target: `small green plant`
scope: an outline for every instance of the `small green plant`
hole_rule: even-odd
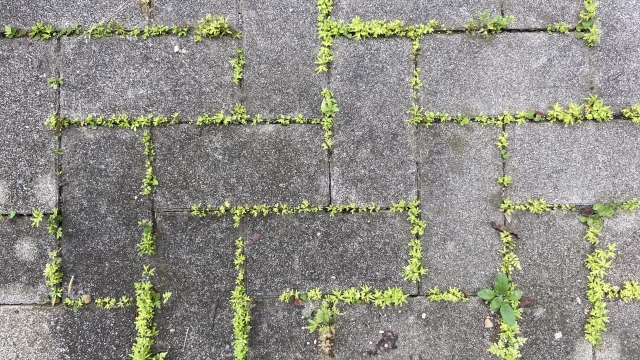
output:
[[[53,38],[56,34],[54,25],[49,25],[39,22],[32,26],[27,32],[28,37],[35,40],[45,40]]]
[[[464,302],[468,301],[468,297],[461,290],[451,287],[445,292],[441,292],[437,287],[428,290],[427,298],[431,301],[438,302],[442,301],[449,302]]]
[[[139,256],[147,255],[151,255],[155,254],[156,244],[156,238],[153,229],[153,224],[151,220],[142,220],[138,222],[138,226],[143,227],[143,231],[141,241],[137,244]]]
[[[96,299],[95,302],[96,306],[105,309],[118,308],[122,308],[133,305],[133,299],[126,296],[122,296],[118,301],[116,298],[104,297]]]
[[[143,154],[147,156],[145,163],[146,170],[146,174],[141,186],[141,195],[146,195],[151,194],[155,191],[155,187],[158,185],[158,181],[156,177],[153,172],[153,163],[155,152],[153,141],[148,131],[144,131],[142,137],[142,141],[145,148]]]
[[[629,119],[633,122],[636,123],[640,123],[640,103],[638,103],[629,108],[626,108],[622,110],[622,116],[627,119]]]
[[[520,318],[520,311],[516,308],[519,300],[522,296],[522,291],[515,290],[513,285],[504,273],[500,273],[495,281],[493,289],[482,289],[476,294],[490,304],[492,311],[497,312],[499,311],[502,319],[510,326],[514,326],[516,322],[516,317]]]
[[[500,151],[501,155],[503,159],[508,159],[509,156],[507,151],[508,141],[508,135],[504,130],[498,139],[498,142],[496,142],[496,145]]]
[[[415,67],[417,68],[414,69],[413,77],[410,83],[410,87],[412,88],[413,94],[413,99],[417,98],[417,92],[422,85],[422,83],[419,77],[420,68]]]
[[[82,298],[80,298],[73,300],[67,297],[63,302],[63,305],[67,306],[72,307],[74,312],[76,312],[78,311],[80,307],[82,307],[84,303],[83,304]]]
[[[213,38],[227,35],[236,38],[240,37],[240,33],[232,30],[228,22],[228,17],[224,17],[217,15],[206,14],[204,18],[200,19],[197,26],[195,28],[194,41],[198,42],[205,38]]]
[[[177,25],[172,26],[171,30],[173,34],[177,36],[178,38],[186,36],[190,28],[189,24],[187,23],[188,24],[184,27],[181,27]]]
[[[323,113],[324,117],[322,121],[322,127],[325,132],[324,137],[324,141],[322,145],[324,149],[329,149],[333,144],[331,137],[332,135],[333,120],[335,115],[339,110],[337,103],[334,96],[332,92],[327,89],[323,89],[321,95],[322,93],[323,100],[321,106],[321,112]]]
[[[41,210],[33,208],[32,210],[31,225],[33,227],[38,227],[43,219],[44,218],[44,214]]]
[[[421,220],[419,215],[421,211],[419,208],[420,201],[416,199],[410,203],[403,200],[391,206],[390,211],[395,212],[402,212],[406,210],[408,214],[407,220],[409,220],[411,224],[411,232],[414,237],[409,242],[410,251],[409,252],[409,258],[407,266],[403,268],[403,278],[408,281],[419,282],[420,277],[427,274],[427,270],[422,259],[422,255],[421,237],[424,233],[424,230],[426,226],[425,222]]]
[[[52,150],[53,153],[57,155],[63,155],[63,153],[62,149],[58,148],[56,148]]]
[[[496,182],[504,187],[506,187],[511,184],[512,180],[509,175],[505,175],[501,177],[499,177]]]
[[[20,31],[16,28],[11,26],[5,26],[4,36],[8,38],[12,38],[21,36],[21,35]]]
[[[243,69],[245,64],[244,57],[242,49],[237,49],[236,52],[236,58],[231,60],[230,63],[233,69],[233,81],[235,84],[239,84],[241,79],[243,78]]]
[[[596,24],[599,19],[596,18],[596,12],[599,2],[592,0],[584,0],[584,9],[580,13],[580,20],[576,26],[574,36],[578,39],[583,39],[589,47],[593,46],[600,41],[599,35],[601,31]]]
[[[60,266],[62,261],[61,257],[57,253],[57,251],[51,251],[48,255],[52,262],[47,263],[44,271],[44,275],[46,279],[46,285],[50,288],[51,292],[50,296],[51,298],[51,304],[54,305],[62,299],[62,294],[63,290],[61,285],[63,278],[63,274]]]
[[[568,34],[570,29],[571,25],[565,22],[561,22],[559,23],[550,24],[547,26],[547,30],[548,34],[552,34],[553,32],[557,32],[563,34]]]
[[[58,208],[53,208],[51,213],[48,218],[48,233],[58,239],[62,237],[62,228],[61,223],[63,219],[61,214],[59,214]]]
[[[154,24],[150,26],[149,25],[145,26],[145,27],[142,34],[142,38],[144,39],[148,39],[149,37],[158,36],[162,36],[167,35],[169,31],[169,27],[165,25],[155,24]]]
[[[153,338],[158,335],[157,325],[153,320],[155,309],[159,309],[161,305],[160,299],[161,295],[153,289],[153,286],[150,281],[134,282],[135,289],[136,305],[137,315],[135,319],[135,324],[137,335],[131,351],[130,357],[134,360],[161,360],[165,358],[167,353],[165,352],[153,354],[151,350],[154,340]]]
[[[59,78],[51,77],[52,78],[47,78],[47,83],[54,89],[58,89],[63,83],[63,79],[61,75]]]
[[[501,231],[500,236],[503,246],[500,252],[503,256],[501,267],[501,272],[505,273],[510,274],[516,269],[521,270],[521,265],[518,257],[514,252],[516,241],[514,237],[510,232],[506,231]]]
[[[613,114],[611,111],[609,106],[605,106],[603,100],[598,98],[596,95],[591,95],[586,99],[585,110],[585,118],[589,120],[594,120],[599,122],[603,122],[609,121],[613,118]]]
[[[605,324],[610,320],[606,315],[607,311],[605,305],[604,297],[613,298],[615,295],[615,289],[608,283],[604,281],[606,270],[612,267],[612,260],[615,256],[616,244],[609,244],[606,249],[597,249],[587,256],[584,264],[590,273],[587,277],[588,283],[587,298],[592,305],[585,326],[585,337],[593,346],[599,346],[602,342],[602,332],[607,330]]]
[[[484,12],[477,15],[466,23],[464,27],[465,31],[473,35],[478,34],[486,38],[491,34],[501,33],[507,26],[515,21],[513,16],[504,17],[497,15],[491,18],[487,9]]]
[[[233,320],[234,336],[233,344],[234,350],[234,355],[236,360],[245,360],[248,350],[248,341],[250,328],[249,324],[250,318],[250,298],[246,293],[244,282],[245,275],[244,262],[245,264],[244,248],[247,244],[242,238],[238,238],[235,242],[236,248],[235,258],[234,262],[235,268],[238,272],[235,283],[235,288],[231,293],[230,301],[234,312]]]
[[[620,291],[620,297],[623,301],[628,302],[632,300],[640,300],[640,283],[636,281],[626,281],[624,287]]]

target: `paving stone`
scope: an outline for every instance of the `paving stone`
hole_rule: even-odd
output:
[[[135,323],[135,312],[130,308],[125,310],[115,309],[106,310],[90,305],[80,308],[77,313],[68,308],[51,322],[51,330],[55,335],[57,346],[63,350],[61,356],[55,359],[91,360],[98,359],[127,359],[134,343],[136,334]]]
[[[640,197],[640,175],[636,170],[640,164],[637,154],[640,149],[636,140],[640,134],[640,127],[628,121],[612,121],[608,123],[585,122],[569,128],[559,124],[543,123],[531,123],[523,125],[509,125],[507,129],[509,136],[508,150],[510,157],[506,160],[505,173],[511,176],[513,182],[507,189],[507,196],[511,199],[524,200],[543,197],[550,203],[564,203],[587,204],[628,200],[635,197]]]
[[[228,18],[229,24],[233,27],[237,27],[237,22],[238,14],[236,0],[217,0],[213,1],[209,0],[157,0],[152,3],[152,20],[157,23],[164,24],[179,24],[183,25],[187,22],[192,25],[196,25],[199,19],[205,18],[206,14],[219,15]]]
[[[250,239],[256,234],[260,234],[259,240],[246,248],[247,292],[249,296],[279,296],[285,289],[294,289],[304,291],[318,287],[324,292],[369,284],[372,288],[385,289],[391,287],[401,287],[406,293],[417,294],[417,285],[402,279],[402,270],[408,260],[408,243],[411,238],[409,221],[405,220],[406,214],[381,212],[374,213],[337,214],[333,217],[323,213],[247,218],[241,225],[241,235],[246,239]]]
[[[100,128],[93,130],[86,128],[66,129],[62,136],[63,162],[62,166],[64,183],[62,213],[64,219],[62,245],[63,268],[65,274],[64,289],[74,275],[72,295],[89,293],[95,298],[104,296],[117,297],[124,295],[133,296],[134,290],[133,282],[139,280],[144,260],[138,256],[137,245],[141,238],[142,228],[138,226],[138,221],[151,218],[151,205],[148,197],[140,195],[140,189],[146,170],[140,131]]]
[[[317,338],[317,334],[312,334],[304,327],[309,325],[308,320],[314,310],[319,307],[312,302],[305,302],[300,307],[292,304],[286,304],[274,299],[268,300],[258,300],[253,303],[251,314],[249,342],[250,348],[247,359],[312,359],[319,358],[314,347],[314,342]]]
[[[48,235],[46,224],[41,224],[38,228],[31,227],[31,221],[26,217],[17,217],[8,221],[0,221],[0,248],[5,249],[0,255],[0,304],[26,304],[45,303],[49,302],[49,290],[45,283],[43,272],[46,265],[49,261],[48,252],[54,250],[56,246],[54,238]]]
[[[234,99],[233,71],[228,61],[236,57],[235,42],[226,38],[210,40],[194,43],[192,39],[168,36],[144,40],[127,40],[117,37],[88,41],[80,39],[62,39],[62,61],[64,84],[61,88],[61,111],[62,115],[83,117],[89,114],[106,115],[117,113],[126,113],[130,115],[157,114],[168,116],[178,112],[181,119],[190,120],[207,112],[211,114],[224,110],[228,113],[232,110]],[[174,52],[176,45],[187,53]]]
[[[236,271],[234,267],[235,243],[238,235],[231,218],[198,218],[185,213],[160,213],[158,220],[158,233],[156,253],[151,263],[155,266],[157,276],[152,279],[156,291],[163,293],[168,291],[172,292],[171,299],[156,312],[156,320],[159,332],[155,347],[159,351],[168,351],[168,358],[183,359],[233,359],[233,328],[232,323],[233,313],[229,301],[230,295],[235,286]]]
[[[114,20],[129,26],[143,26],[147,22],[147,18],[136,1],[82,0],[63,0],[38,2],[25,0],[16,1],[6,0],[0,0],[0,6],[3,10],[0,14],[0,25],[11,25],[26,29],[38,22],[42,22],[60,27],[71,26],[77,23],[86,26],[101,21],[107,22]]]
[[[493,355],[485,351],[488,347],[483,340],[488,335],[484,325],[484,318],[490,314],[489,308],[476,298],[472,299],[465,303],[430,303],[423,297],[409,298],[408,303],[399,308],[392,307],[383,310],[367,305],[358,305],[341,308],[343,315],[338,318],[335,345],[336,359],[362,359],[364,351],[373,351],[377,343],[382,337],[381,331],[392,331],[398,338],[396,342],[397,349],[378,352],[377,359],[437,359],[492,359]]]
[[[340,204],[352,203],[365,204],[372,202],[382,206],[389,206],[401,199],[412,199],[416,196],[415,127],[408,125],[407,111],[411,106],[412,91],[409,85],[412,75],[413,64],[410,57],[411,43],[406,39],[376,39],[364,41],[337,39],[334,44],[334,61],[332,71],[331,88],[334,92],[340,110],[335,117],[331,164],[332,178],[332,202]]]
[[[503,0],[503,9],[505,16],[513,15],[516,21],[509,26],[509,28],[529,29],[533,28],[542,29],[546,29],[547,25],[561,22],[565,22],[574,26],[579,19],[579,15],[584,6],[582,1],[564,0],[557,1],[543,0]]]
[[[595,360],[631,360],[640,358],[640,304],[636,301],[628,303],[620,301],[615,301],[607,304],[609,323],[606,325],[607,331],[603,333],[603,349],[595,352]]]
[[[54,110],[56,105],[56,93],[45,80],[56,75],[51,64],[55,44],[51,42],[37,42],[26,39],[8,39],[0,38],[0,112],[0,131],[3,135],[0,139],[1,154],[0,159],[0,213],[5,214],[12,210],[21,213],[31,213],[32,208],[51,209],[57,205],[57,184],[55,176],[55,156],[51,151],[57,145],[52,135],[42,124]]]
[[[197,203],[217,205],[227,201],[238,204],[286,203],[296,205],[305,200],[321,205],[329,204],[329,174],[326,152],[320,147],[324,137],[322,127],[315,125],[293,125],[286,127],[276,125],[213,127],[199,127],[190,125],[153,129],[156,152],[154,167],[159,183],[155,204],[160,208],[187,208]]]
[[[463,0],[441,0],[426,2],[419,2],[408,0],[390,2],[382,0],[369,1],[365,0],[348,0],[344,1],[335,1],[331,15],[332,19],[350,22],[356,15],[366,21],[379,19],[396,20],[403,20],[407,25],[425,23],[434,18],[447,27],[462,28],[469,19],[487,9],[493,15],[500,13],[500,0],[482,0],[471,3]]]
[[[492,126],[445,124],[437,124],[428,128],[420,127],[419,132],[419,182],[422,217],[426,224],[425,232],[422,238],[424,253],[423,259],[428,272],[421,285],[421,293],[425,293],[431,287],[438,286],[442,289],[452,286],[475,292],[492,284],[501,261],[499,251],[502,246],[498,233],[489,225],[491,221],[501,222],[503,216],[499,210],[502,188],[495,182],[502,174],[502,158],[494,143],[500,134],[500,129]]]
[[[52,325],[54,318],[60,316],[65,310],[61,308],[22,306],[0,306],[0,352],[5,360],[24,359],[58,360],[61,354],[64,350],[55,335]]]
[[[520,260],[522,270],[515,270],[512,275],[517,288],[537,303],[534,307],[524,308],[523,319],[519,321],[522,336],[528,339],[521,351],[524,359],[591,359],[592,347],[584,338],[584,325],[587,316],[583,309],[590,307],[586,296],[588,271],[584,266],[584,262],[591,249],[591,245],[583,239],[586,227],[578,221],[578,216],[574,213],[563,214],[558,211],[541,215],[518,212],[513,215],[512,223],[507,225],[519,234],[515,251]]]
[[[640,80],[640,64],[636,61],[640,53],[640,49],[634,45],[640,42],[640,29],[637,25],[640,21],[640,15],[637,10],[637,3],[630,1],[608,1],[599,5],[598,10],[598,16],[601,20],[598,25],[603,31],[601,35],[601,42],[594,47],[595,59],[595,92],[601,95],[605,100],[606,104],[611,106],[612,110],[618,112],[622,109],[632,106],[640,101],[640,90],[637,85]]]
[[[282,0],[270,0],[254,1],[248,0],[242,2],[240,11],[243,15],[243,47],[246,64],[244,70],[243,88],[245,92],[247,110],[252,114],[260,114],[265,118],[272,119],[278,117],[282,114],[295,116],[301,114],[308,118],[322,118],[320,109],[322,100],[321,91],[326,85],[327,74],[315,74],[315,61],[319,46],[316,27],[317,15],[316,3],[312,1]]]
[[[419,94],[420,104],[425,110],[473,116],[482,112],[487,115],[497,115],[506,110],[512,112],[535,109],[545,110],[557,102],[566,106],[570,102],[581,103],[589,93],[589,51],[585,45],[570,36],[558,34],[549,35],[545,33],[503,33],[484,39],[480,36],[456,35],[432,35],[421,40],[422,54],[418,56],[418,65],[421,69],[420,78],[423,84]]]
[[[613,262],[613,267],[607,270],[607,274],[605,280],[615,286],[623,287],[625,281],[640,281],[640,250],[638,247],[638,240],[640,237],[640,215],[637,211],[631,214],[619,213],[608,219],[605,219],[605,224],[601,232],[601,241],[599,247],[606,248],[607,244],[614,243],[617,245],[616,256]]]

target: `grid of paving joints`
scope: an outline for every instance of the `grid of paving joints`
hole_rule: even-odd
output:
[[[69,318],[53,332],[37,336],[39,357],[52,357],[48,345],[70,358],[126,357],[127,348],[142,358],[232,358],[305,358],[328,355],[347,358],[375,356],[418,358],[439,347],[442,357],[491,358],[486,349],[504,359],[521,352],[525,358],[548,358],[550,345],[558,358],[634,358],[639,350],[631,346],[638,326],[617,316],[602,340],[606,304],[633,316],[638,310],[628,300],[640,297],[630,240],[616,241],[605,231],[634,234],[634,213],[637,193],[637,126],[640,110],[633,108],[633,93],[616,99],[610,108],[590,92],[609,94],[611,85],[593,90],[602,75],[591,60],[600,55],[567,35],[547,35],[539,24],[511,25],[500,35],[465,34],[460,23],[423,38],[394,32],[392,38],[355,41],[353,27],[334,42],[326,73],[314,74],[315,45],[285,60],[297,70],[290,72],[275,64],[268,42],[280,39],[280,50],[299,43],[299,38],[279,38],[280,29],[260,27],[263,22],[305,16],[316,10],[296,4],[233,4],[244,24],[231,15],[233,29],[246,30],[244,39],[205,39],[197,46],[184,39],[165,37],[167,30],[152,26],[149,35],[160,37],[128,42],[115,38],[84,41],[65,36],[40,52],[56,58],[39,78],[61,79],[53,102],[57,113],[46,121],[57,140],[53,155],[38,157],[56,173],[55,189],[43,189],[25,201],[5,201],[9,241],[19,261],[53,265],[62,259],[63,281],[55,284],[68,311],[43,306],[43,289],[33,268],[22,278],[7,270],[10,283],[0,294],[8,321],[25,311],[42,320]],[[540,163],[549,154],[567,154],[578,140],[599,160],[587,166],[571,156]],[[509,87],[518,80],[537,84],[536,71],[551,65],[534,61],[535,53],[551,59],[565,54],[537,87]],[[477,297],[491,287],[498,273],[508,274],[507,290],[498,278],[494,289],[503,305],[494,313]],[[556,231],[563,240],[564,256],[529,243]],[[481,62],[496,53],[513,53],[522,42],[532,46],[514,58]],[[14,236],[48,218],[49,233]],[[290,28],[302,37],[315,38],[316,28],[295,22]],[[616,252],[615,242],[622,246],[620,271],[613,261],[612,284],[604,280]],[[437,81],[446,77],[448,63],[462,70],[449,87]],[[246,70],[238,86],[236,66],[240,47],[246,55]],[[552,284],[572,284],[557,296],[539,281],[547,276]],[[536,258],[566,267],[555,278]],[[106,323],[89,336],[71,337],[95,322]],[[336,1],[336,16],[354,17],[348,6]],[[28,47],[32,39],[0,39],[11,46]],[[466,50],[462,62],[447,53],[452,45]],[[102,336],[108,342],[88,347],[92,336]],[[464,331],[452,333],[458,317],[464,319]],[[499,76],[531,69],[524,77]],[[580,221],[588,225],[586,240],[582,240]],[[60,211],[66,231],[59,239]],[[57,250],[48,261],[43,248]],[[148,80],[156,76],[164,80],[159,86]],[[494,87],[501,91],[463,92]],[[105,52],[116,61],[100,62]],[[120,53],[134,53],[134,58],[118,57]],[[204,58],[217,66],[204,68]],[[7,262],[21,264],[10,255]]]

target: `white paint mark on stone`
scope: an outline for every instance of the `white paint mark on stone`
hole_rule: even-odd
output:
[[[554,334],[555,340],[557,340],[561,339],[563,335],[562,334],[561,332],[558,332]]]

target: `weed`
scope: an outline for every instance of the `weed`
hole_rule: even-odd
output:
[[[152,355],[151,349],[154,342],[153,338],[158,334],[157,325],[153,320],[155,309],[159,309],[161,305],[160,299],[161,295],[153,289],[153,286],[150,281],[143,281],[134,283],[135,288],[136,306],[137,315],[135,319],[135,325],[137,333],[136,339],[132,347],[132,351],[129,356],[134,360],[159,360],[164,359],[167,353],[165,352]]]
[[[515,239],[512,234],[507,231],[501,231],[500,236],[503,246],[500,252],[503,256],[501,267],[501,272],[508,274],[510,274],[516,269],[521,270],[521,265],[518,257],[514,251],[516,243]]]
[[[54,89],[58,89],[63,83],[63,79],[61,75],[60,77],[57,78],[53,77],[47,79],[47,83]]]
[[[244,266],[245,261],[244,250],[246,243],[242,238],[238,238],[235,242],[236,250],[234,262],[235,268],[238,272],[235,283],[235,288],[231,293],[230,301],[234,312],[233,320],[234,336],[233,344],[234,350],[234,355],[236,360],[244,360],[248,351],[248,340],[250,328],[249,324],[250,318],[250,297],[246,294],[246,290],[244,284],[245,271]]]
[[[155,24],[154,24],[150,26],[149,25],[145,26],[144,31],[143,29],[142,37],[143,39],[147,39],[150,37],[167,35],[169,31],[169,27],[165,25]]]
[[[615,256],[616,244],[609,244],[606,250],[602,249],[597,249],[586,257],[585,264],[590,273],[587,277],[588,282],[587,299],[591,302],[592,306],[585,324],[585,337],[592,345],[599,346],[602,342],[602,332],[607,330],[605,324],[609,321],[609,317],[605,316],[607,312],[604,300],[605,296],[612,298],[615,294],[614,288],[608,283],[604,281],[607,269],[612,267],[612,260]]]
[[[508,159],[509,156],[507,151],[508,141],[508,135],[504,130],[498,139],[498,142],[496,142],[496,146],[497,146],[500,152],[503,159]]]
[[[61,223],[63,219],[61,213],[60,215],[57,208],[53,208],[51,213],[48,218],[48,233],[58,239],[62,237],[62,228]]]
[[[336,100],[332,92],[327,89],[323,89],[321,95],[322,93],[323,100],[321,106],[321,111],[324,116],[322,120],[322,125],[324,132],[324,141],[322,145],[324,149],[329,149],[333,144],[331,137],[332,135],[333,120],[335,115],[339,110]]]
[[[550,24],[547,26],[547,30],[548,34],[552,34],[552,32],[557,32],[563,34],[568,34],[570,29],[571,25],[565,22],[561,22],[559,23]]]
[[[419,215],[421,211],[419,208],[420,201],[416,199],[412,202],[405,202],[404,200],[392,205],[390,210],[393,212],[402,212],[406,210],[408,214],[407,220],[409,220],[411,224],[411,232],[414,237],[409,242],[410,251],[409,252],[409,258],[407,266],[403,268],[403,278],[408,281],[418,282],[421,276],[427,275],[427,270],[422,259],[422,255],[421,237],[424,233],[424,230],[426,226],[425,222],[421,220]]]
[[[624,287],[620,291],[620,297],[623,301],[627,302],[635,299],[640,301],[640,284],[636,281],[626,281]]]
[[[200,19],[195,29],[194,41],[198,42],[205,38],[213,38],[227,35],[233,37],[240,38],[240,32],[234,32],[228,23],[228,17],[224,17],[217,15],[206,14],[204,18]]]
[[[520,313],[517,309],[517,303],[522,296],[522,291],[515,290],[513,285],[504,273],[500,273],[495,282],[493,289],[483,289],[479,291],[477,295],[488,303],[491,307],[492,311],[497,312],[499,311],[502,318],[507,324],[511,326],[515,325],[516,317],[520,318]]]
[[[505,175],[501,177],[499,177],[496,182],[506,188],[507,186],[511,184],[512,180],[509,175]]]
[[[578,39],[583,39],[589,47],[593,46],[600,41],[599,35],[601,31],[596,24],[599,19],[596,18],[596,12],[599,2],[592,0],[584,0],[584,9],[580,13],[580,20],[576,26],[574,36]]]
[[[437,286],[433,288],[428,290],[427,298],[431,301],[440,302],[440,301],[451,302],[455,303],[456,302],[464,302],[468,301],[468,297],[461,290],[451,287],[444,293],[439,290]]]
[[[133,299],[126,296],[123,296],[119,299],[107,297],[99,298],[98,297],[95,301],[96,306],[105,309],[118,308],[122,308],[133,305]]]
[[[622,110],[622,116],[627,119],[629,119],[633,122],[636,123],[640,123],[640,103],[638,103],[629,108],[626,108]]]
[[[492,18],[489,15],[489,11],[485,10],[484,12],[477,15],[466,23],[464,27],[465,31],[473,35],[478,34],[486,38],[491,34],[501,33],[507,26],[515,21],[513,16],[504,17],[497,15]]]
[[[82,305],[84,304],[82,298],[80,298],[73,300],[67,297],[63,302],[63,305],[67,306],[72,307],[74,312],[77,312]]]
[[[189,24],[187,23],[187,24],[185,27],[181,27],[177,25],[172,26],[171,31],[171,32],[179,38],[181,37],[185,37],[187,34],[190,28]]]
[[[139,256],[147,255],[151,255],[155,254],[156,244],[156,238],[153,229],[153,225],[151,220],[142,220],[138,222],[138,226],[143,226],[143,231],[141,241],[137,244]]]
[[[148,131],[144,131],[142,137],[142,141],[144,145],[145,149],[143,153],[147,157],[145,161],[146,173],[141,186],[141,195],[146,195],[151,194],[155,191],[155,187],[158,185],[158,181],[156,177],[153,172],[153,163],[155,152],[153,141]]]
[[[603,100],[598,98],[596,95],[591,95],[586,99],[585,110],[585,118],[589,120],[594,120],[599,122],[603,122],[610,121],[613,117],[612,113],[609,106],[605,106]]]
[[[33,227],[38,227],[40,223],[43,219],[44,218],[44,214],[41,210],[33,208],[32,210],[31,225]]]
[[[241,79],[243,78],[243,68],[245,64],[244,57],[242,49],[236,49],[236,58],[231,60],[230,63],[233,69],[233,81],[235,84],[239,84]]]
[[[63,290],[61,284],[63,279],[63,275],[62,271],[60,267],[62,259],[57,253],[57,251],[53,251],[48,254],[51,261],[50,263],[47,263],[44,271],[44,275],[46,279],[46,285],[50,288],[51,292],[50,296],[51,298],[51,304],[54,305],[62,299],[62,294]]]

